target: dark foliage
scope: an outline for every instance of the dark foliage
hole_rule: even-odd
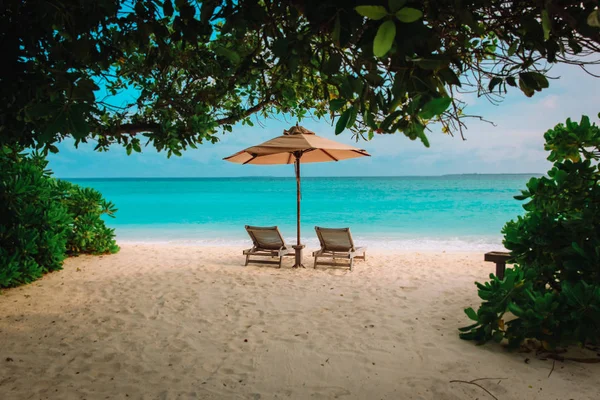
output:
[[[147,144],[176,155],[200,143],[218,141],[218,132],[228,132],[236,122],[252,124],[251,115],[267,117],[285,113],[300,120],[312,112],[315,117],[337,119],[336,134],[349,128],[357,138],[400,132],[427,145],[426,128],[432,123],[441,123],[444,133],[460,132],[467,114],[456,93],[469,90],[496,102],[511,87],[530,96],[548,87],[548,69],[557,62],[583,66],[594,62],[600,47],[598,0],[512,0],[373,0],[369,1],[313,0],[235,0],[153,0],[39,1],[5,0],[0,11],[0,53],[3,59],[0,81],[0,143],[57,151],[56,142],[71,136],[78,142],[95,139],[98,150],[106,150],[111,143],[121,143],[129,152],[138,151]]]
[[[40,154],[25,155],[6,148],[0,148],[0,287],[9,287],[28,283],[41,277],[44,273],[60,269],[65,258],[68,254],[91,253],[113,253],[118,251],[113,230],[106,227],[101,218],[103,214],[112,215],[116,211],[111,203],[106,202],[97,191],[52,178],[50,171],[46,170],[47,162]]]
[[[598,164],[600,157],[600,128],[590,123],[589,117],[583,117],[579,124],[568,120],[545,133],[546,149],[550,151],[549,160],[555,164],[546,177],[532,178],[517,200],[529,200],[523,206],[526,211],[525,215],[507,223],[503,229],[505,245],[516,264],[507,270],[503,281],[491,275],[491,282],[477,283],[480,298],[484,301],[477,312],[470,308],[464,311],[475,324],[461,329],[461,338],[482,341],[508,339],[510,345],[517,346],[529,338],[538,339],[547,348],[573,344],[600,343],[600,171]]]

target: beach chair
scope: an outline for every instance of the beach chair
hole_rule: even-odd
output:
[[[293,251],[286,244],[277,226],[269,227],[259,227],[246,225],[245,228],[252,240],[254,246],[250,249],[244,250],[243,253],[246,257],[245,267],[250,263],[276,264],[281,268],[282,261],[284,256],[294,256]],[[251,260],[251,256],[278,258],[280,261],[259,259]]]
[[[366,247],[355,247],[349,228],[343,228],[335,229],[329,228],[315,227],[316,233],[320,243],[321,248],[313,253],[314,260],[314,269],[318,265],[341,266],[348,266],[352,272],[354,259],[359,259],[366,260]],[[338,263],[335,259],[347,259],[349,263]],[[332,261],[319,261],[319,258],[327,258]]]

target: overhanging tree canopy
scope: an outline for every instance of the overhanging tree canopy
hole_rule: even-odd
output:
[[[4,61],[0,84],[0,144],[43,147],[56,152],[55,143],[70,135],[78,141],[97,140],[97,149],[104,150],[115,141],[136,152],[146,143],[175,154],[204,141],[217,142],[217,132],[230,131],[236,122],[250,123],[253,113],[266,117],[283,112],[301,119],[311,112],[316,116],[337,118],[336,134],[348,128],[355,134],[371,138],[373,134],[402,132],[411,139],[419,138],[427,145],[425,130],[432,121],[442,123],[444,133],[463,132],[464,106],[455,96],[458,90],[473,90],[494,100],[512,86],[530,96],[548,86],[547,67],[555,63],[591,64],[600,49],[598,0],[569,1],[429,0],[350,1],[320,0],[250,0],[224,1],[154,0],[40,1],[6,0],[1,15],[0,45]]]

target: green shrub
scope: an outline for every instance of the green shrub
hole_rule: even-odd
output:
[[[0,148],[0,287],[10,287],[28,283],[41,277],[44,273],[60,269],[65,258],[68,254],[90,253],[94,254],[118,251],[113,230],[106,227],[101,218],[103,214],[112,216],[116,210],[113,205],[103,199],[99,192],[52,178],[51,171],[46,170],[47,162],[39,153],[25,154],[6,148]]]
[[[17,285],[30,282],[41,277],[43,273],[61,268],[64,259],[66,255],[67,230],[72,220],[65,205],[61,203],[55,180],[50,177],[50,172],[43,170],[48,163],[38,154],[26,156],[6,150],[0,157],[0,168],[2,175],[0,182],[0,286],[4,287]]]
[[[72,228],[68,231],[67,252],[70,255],[75,255],[83,253],[93,254],[116,253],[119,249],[114,239],[115,238],[114,229],[107,228],[101,217],[103,214],[113,218],[116,211],[114,204],[103,199],[101,193],[94,189],[81,187],[75,184],[65,181],[60,180],[57,182],[62,198],[62,202],[67,207],[69,214],[73,216]]]
[[[600,130],[584,116],[579,124],[568,120],[545,133],[546,149],[550,151],[548,159],[555,164],[546,177],[532,178],[517,200],[529,200],[524,205],[525,215],[507,223],[503,229],[505,247],[510,250],[515,266],[507,270],[503,281],[491,274],[491,281],[484,284],[476,283],[482,303],[477,312],[472,309],[464,310],[475,324],[461,329],[461,338],[482,341],[508,339],[510,346],[518,346],[527,338],[537,339],[547,348],[575,344],[600,343],[600,171],[598,164],[600,157]]]

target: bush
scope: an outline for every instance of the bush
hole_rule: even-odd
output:
[[[119,249],[114,239],[114,229],[107,228],[101,217],[103,214],[114,218],[114,214],[117,210],[113,204],[103,199],[101,193],[94,189],[81,187],[70,182],[58,180],[57,185],[62,196],[62,200],[73,220],[71,227],[68,231],[67,254],[74,255],[84,253],[93,254],[116,253]]]
[[[47,272],[61,269],[63,261],[68,254],[90,253],[94,254],[118,251],[113,230],[107,228],[101,218],[102,214],[114,215],[114,206],[103,199],[99,192],[52,178],[51,171],[46,170],[47,162],[38,152],[26,155],[7,148],[0,148],[0,287],[9,287],[27,283],[37,279]]]
[[[55,182],[44,169],[48,163],[36,153],[27,157],[5,150],[8,154],[0,154],[0,168],[2,172],[0,183],[0,286],[4,287],[17,285],[30,282],[41,277],[43,273],[61,268],[62,263],[66,255],[67,229],[72,220],[65,205],[60,201]]]
[[[526,339],[537,339],[547,348],[577,344],[600,344],[600,170],[597,163],[600,158],[600,130],[584,116],[579,124],[568,120],[545,133],[546,149],[550,151],[548,159],[555,164],[546,177],[532,178],[527,184],[527,189],[515,199],[529,201],[523,205],[525,215],[507,223],[503,229],[505,247],[511,251],[514,268],[507,269],[504,279],[500,280],[491,273],[491,282],[477,283],[479,297],[484,301],[476,313],[472,308],[464,311],[475,323],[462,329],[461,338],[480,342],[507,339],[510,346],[518,346]]]

